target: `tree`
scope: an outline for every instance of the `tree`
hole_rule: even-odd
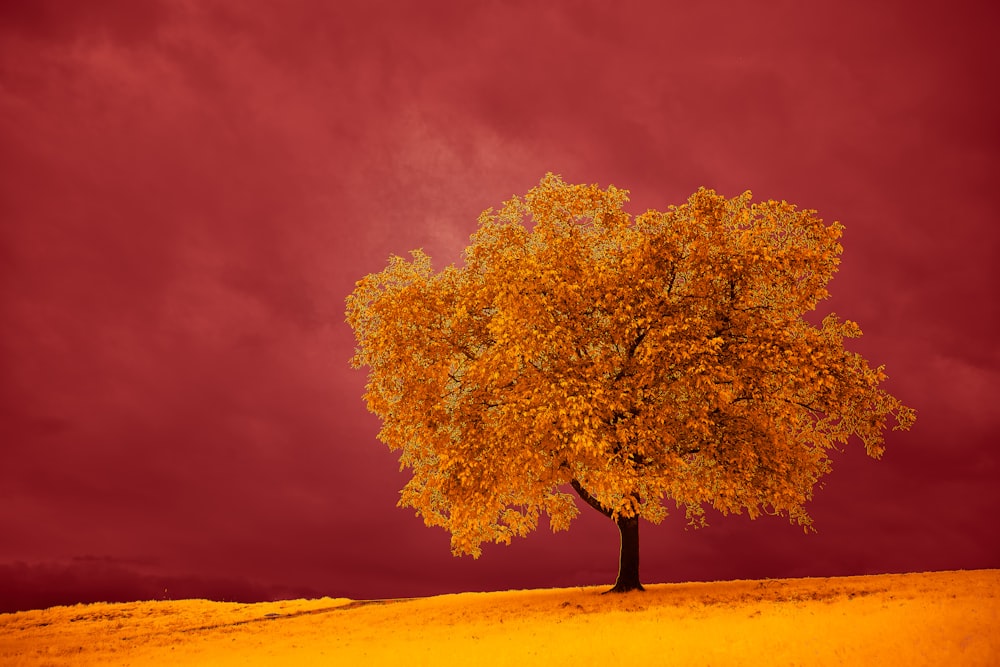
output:
[[[450,530],[452,553],[480,556],[482,542],[507,543],[534,530],[544,512],[553,530],[566,529],[579,511],[569,490],[617,524],[622,539],[616,591],[639,590],[639,517],[658,524],[665,516],[667,500],[685,509],[689,523],[703,525],[706,504],[723,513],[780,514],[809,530],[812,521],[804,508],[819,478],[830,470],[829,452],[856,435],[872,458],[881,456],[888,417],[898,430],[910,428],[916,414],[879,387],[887,375],[842,344],[862,334],[857,324],[829,314],[817,326],[804,317],[822,300],[839,261],[841,224],[825,225],[814,213],[781,201],[753,203],[750,192],[728,199],[702,187],[682,205],[633,217],[623,211],[626,190],[569,184],[549,173],[536,188],[482,214],[461,265],[435,272],[427,255],[416,249],[409,260],[393,256],[384,270],[361,279],[347,301],[347,317],[359,344],[351,364],[370,368],[365,401],[383,423],[379,436],[412,472],[398,504],[414,508],[427,524]]]

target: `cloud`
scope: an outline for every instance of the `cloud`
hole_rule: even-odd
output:
[[[996,466],[984,435],[996,431],[989,407],[997,395],[997,243],[991,179],[999,168],[991,77],[997,57],[988,28],[961,2],[939,17],[896,3],[818,8],[736,7],[722,19],[707,5],[577,3],[573,9],[519,2],[465,4],[442,13],[422,3],[292,3],[277,11],[267,2],[82,3],[5,3],[0,21],[0,154],[4,155],[0,241],[0,418],[5,436],[0,527],[10,540],[0,558],[37,562],[69,553],[158,554],[166,571],[287,581],[288,574],[392,594],[389,584],[418,589],[511,580],[536,559],[549,567],[531,582],[595,567],[567,556],[603,529],[552,544],[554,557],[535,551],[495,551],[497,565],[454,563],[443,537],[394,507],[401,482],[394,458],[374,439],[378,425],[362,406],[364,375],[347,367],[354,341],[343,319],[344,298],[363,275],[381,269],[389,256],[424,246],[439,266],[458,260],[479,212],[531,188],[547,170],[574,181],[630,188],[633,212],[682,202],[699,185],[793,201],[846,224],[844,264],[825,306],[860,322],[866,333],[856,348],[888,368],[894,390],[920,410],[920,421],[878,467],[894,488],[869,487],[853,510],[907,488],[896,470],[939,481],[941,494],[967,479],[974,508],[995,507],[995,487],[966,462]],[[699,573],[701,538],[670,572]],[[100,570],[134,580],[126,563]],[[34,580],[45,575],[29,568],[6,573]],[[861,530],[836,533],[845,541],[865,539]],[[925,510],[938,517],[951,511],[942,504]]]

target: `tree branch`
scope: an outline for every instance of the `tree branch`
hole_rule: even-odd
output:
[[[613,514],[611,510],[605,507],[594,497],[574,478],[570,482],[571,485],[577,493],[586,503],[599,512],[609,518],[611,518]]]

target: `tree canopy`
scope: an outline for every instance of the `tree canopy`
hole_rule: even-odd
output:
[[[428,524],[450,530],[453,553],[479,556],[483,542],[506,542],[532,532],[544,512],[553,530],[566,529],[578,512],[571,490],[611,518],[639,517],[658,523],[671,505],[685,509],[689,521],[700,523],[707,505],[724,513],[780,514],[807,528],[812,524],[805,507],[818,480],[830,470],[829,452],[855,436],[875,459],[882,454],[887,419],[903,430],[913,424],[915,413],[880,387],[887,375],[844,346],[844,339],[862,335],[857,323],[829,314],[817,324],[805,318],[825,296],[842,252],[840,223],[824,224],[814,212],[780,201],[753,202],[750,192],[729,199],[702,187],[683,204],[633,217],[623,210],[628,192],[613,186],[573,185],[550,173],[532,190],[482,214],[461,264],[434,271],[429,256],[416,249],[409,260],[393,256],[384,270],[361,279],[347,301],[347,317],[359,343],[352,364],[370,369],[364,400],[383,423],[379,437],[413,474],[401,493],[400,505],[414,508]]]

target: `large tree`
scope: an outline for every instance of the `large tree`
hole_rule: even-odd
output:
[[[780,514],[808,529],[812,523],[805,509],[818,479],[830,470],[829,451],[856,436],[871,457],[880,457],[888,417],[902,430],[913,424],[915,413],[879,387],[887,376],[842,343],[861,334],[857,324],[831,315],[807,318],[822,298],[839,262],[841,228],[783,201],[753,202],[749,192],[731,199],[701,188],[682,205],[633,217],[623,211],[627,190],[568,184],[549,173],[534,189],[482,214],[462,264],[434,272],[429,257],[419,250],[408,260],[393,256],[384,271],[364,277],[347,300],[347,318],[359,342],[352,364],[369,368],[366,405],[384,421],[379,436],[412,472],[399,504],[415,508],[427,524],[450,530],[452,553],[480,556],[482,542],[507,543],[534,530],[543,511],[553,530],[566,529],[579,511],[569,490],[617,524],[622,541],[616,591],[639,590],[639,518],[660,523],[668,500],[685,509],[689,522],[703,524],[705,505],[725,513]]]

